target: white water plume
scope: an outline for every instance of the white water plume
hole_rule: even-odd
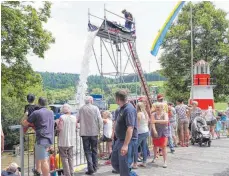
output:
[[[93,51],[92,47],[94,43],[95,38],[98,30],[92,32],[88,32],[88,35],[86,40],[84,52],[83,59],[81,65],[81,70],[79,80],[79,82],[76,95],[76,103],[80,109],[84,104],[84,100],[87,89],[87,80],[89,73],[90,70],[89,69],[90,59],[92,55],[92,51]]]

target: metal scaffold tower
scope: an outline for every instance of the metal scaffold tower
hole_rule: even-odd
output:
[[[141,84],[143,92],[146,96],[149,102],[152,102],[152,99],[150,95],[149,90],[143,71],[140,61],[137,54],[136,47],[135,20],[131,21],[108,10],[104,7],[104,18],[101,18],[90,13],[88,9],[88,24],[89,30],[98,30],[97,35],[98,42],[93,45],[93,51],[97,67],[99,72],[101,76],[111,77],[115,78],[116,82],[119,87],[125,82],[123,77],[133,74],[138,75],[139,80]],[[116,21],[111,21],[107,19],[107,14],[115,16],[119,19],[129,21],[131,22],[133,27],[130,29],[128,29]],[[91,23],[91,17],[95,18],[100,20],[100,26],[98,27]],[[113,69],[111,72],[111,64]],[[96,53],[96,50],[99,50],[98,53]],[[128,71],[131,72],[133,73],[128,73]]]

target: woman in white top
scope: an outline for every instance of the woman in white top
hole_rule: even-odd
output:
[[[112,113],[111,115],[110,111],[106,111],[102,113],[103,123],[103,135],[100,139],[99,143],[103,142],[106,142],[106,147],[107,151],[109,154],[110,155],[112,151],[112,138],[111,140],[112,136]],[[99,144],[99,149],[101,155],[102,152],[101,145]]]
[[[137,105],[137,110],[138,128],[138,144],[137,149],[141,144],[141,147],[143,155],[143,163],[138,166],[145,167],[146,167],[147,153],[147,139],[149,135],[149,126],[148,128],[149,119],[148,115],[146,111],[145,104],[143,102],[139,102]],[[134,163],[133,168],[137,168],[137,165],[138,151],[135,152]]]
[[[71,115],[71,109],[70,105],[66,104],[64,104],[62,108],[62,112],[65,114],[61,116],[57,122],[57,129],[59,133],[59,150],[60,156],[62,160],[63,167],[64,173],[65,176],[71,176],[74,174],[73,159],[73,146],[75,145],[76,131],[77,121],[75,116]]]

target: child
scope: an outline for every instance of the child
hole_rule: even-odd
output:
[[[4,176],[21,176],[21,174],[19,170],[20,170],[17,164],[15,163],[11,163],[6,169],[2,171],[1,175]]]
[[[220,115],[222,124],[223,135],[227,134],[226,133],[226,125],[227,117],[225,113],[223,112],[222,111]]]
[[[51,176],[56,176],[55,168],[56,170],[55,163],[55,152],[53,148],[51,147],[49,151],[50,156],[49,157],[50,166]]]
[[[220,117],[217,117],[217,121],[216,125],[215,132],[217,136],[217,139],[220,139],[220,133],[222,126],[221,120]]]
[[[63,174],[63,169],[62,169],[63,167],[61,159],[58,152],[57,153],[56,155],[56,150],[55,152],[53,147],[51,147],[49,151],[50,157],[49,155],[50,166],[51,176],[58,176],[56,175],[60,176],[65,174]]]
[[[64,175],[63,171],[63,167],[60,155],[59,156],[59,152],[58,151],[55,158],[56,160],[56,169],[58,169],[58,176],[63,175]]]
[[[24,118],[21,120],[24,121],[31,115],[33,111],[38,110],[39,108],[38,106],[34,104],[35,98],[36,97],[32,94],[28,94],[27,96],[27,100],[29,104],[25,106],[24,114]],[[23,127],[24,133],[26,133],[29,127],[32,127],[35,131],[35,128],[33,124],[29,124],[29,125],[28,127],[24,127],[24,129]]]
[[[102,115],[103,115],[103,135],[100,139],[99,143],[103,143],[101,142],[106,142],[109,155],[110,156],[112,151],[112,138],[111,140],[112,134],[112,114],[108,111],[104,111]],[[99,149],[101,155],[102,150],[101,149],[101,145],[99,144]],[[108,164],[111,162],[109,161],[106,163]],[[110,159],[110,157],[108,158]]]

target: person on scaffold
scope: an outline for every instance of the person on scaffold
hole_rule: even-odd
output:
[[[126,10],[125,8],[123,11],[122,9],[122,13],[123,13],[126,20],[125,23],[125,27],[130,30],[132,29],[133,19],[133,17],[131,13],[127,11]]]

